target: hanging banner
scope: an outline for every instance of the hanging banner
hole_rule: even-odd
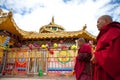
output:
[[[8,43],[10,39],[9,35],[4,42],[2,46],[6,46]]]

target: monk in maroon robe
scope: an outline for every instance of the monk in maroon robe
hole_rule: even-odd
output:
[[[78,51],[78,54],[76,58],[76,61],[74,69],[76,77],[76,80],[92,80],[91,77],[90,63],[91,55],[92,48],[91,47],[89,44],[85,43],[85,40],[83,38],[79,38],[81,39],[78,39],[78,46],[80,47]]]
[[[94,64],[95,63],[94,79],[95,80],[120,80],[120,23],[116,22],[112,22],[112,18],[110,17],[111,16],[106,15],[102,16],[98,19],[97,24],[97,26],[100,31],[100,32],[97,38],[97,45],[96,50],[91,60]]]

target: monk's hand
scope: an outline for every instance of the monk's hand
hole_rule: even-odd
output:
[[[97,61],[94,54],[93,53],[91,60],[90,60],[94,65]]]
[[[72,76],[75,75],[75,70],[72,71]]]

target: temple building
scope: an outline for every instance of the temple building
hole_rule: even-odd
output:
[[[15,22],[13,18],[13,14],[11,10],[7,13],[2,11],[2,9],[0,9],[0,74],[4,76],[5,75],[27,75],[31,74],[35,75],[35,74],[40,76],[45,75],[51,75],[55,73],[57,74],[55,75],[66,75],[70,73],[73,70],[75,59],[77,52],[77,45],[76,40],[81,37],[86,38],[84,39],[88,42],[91,41],[95,42],[96,41],[96,37],[88,32],[89,31],[86,31],[87,26],[85,25],[84,25],[82,30],[74,31],[65,31],[64,27],[61,26],[55,23],[54,18],[53,16],[52,19],[50,23],[41,27],[40,26],[39,32],[30,31],[25,31],[19,28]]]

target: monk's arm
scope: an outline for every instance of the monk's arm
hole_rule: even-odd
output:
[[[92,56],[91,53],[80,53],[78,56],[79,61],[82,61],[89,62]]]

